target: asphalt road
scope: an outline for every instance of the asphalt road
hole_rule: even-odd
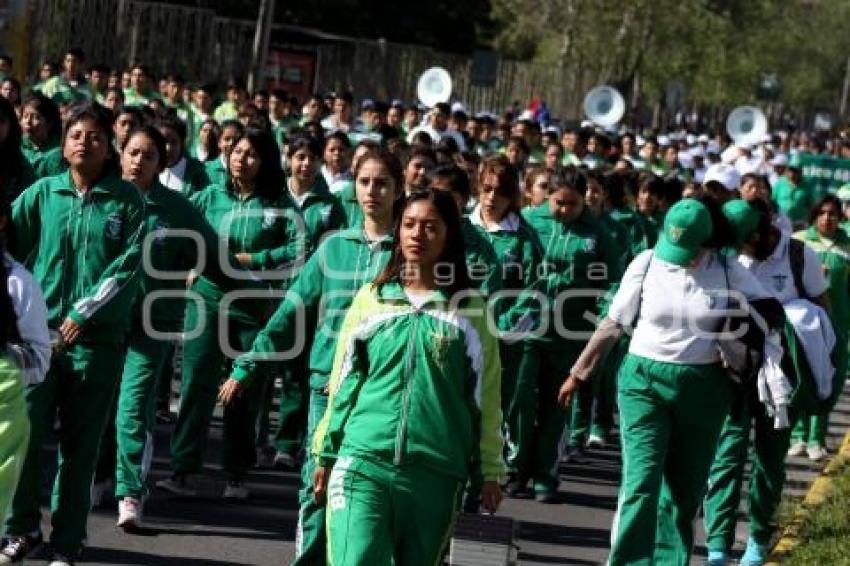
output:
[[[84,554],[86,563],[102,565],[179,565],[184,566],[279,565],[288,563],[293,556],[298,479],[296,474],[282,471],[256,471],[250,478],[251,499],[243,503],[224,501],[219,496],[224,484],[216,463],[220,433],[218,421],[212,432],[209,461],[200,497],[193,499],[180,499],[157,491],[147,503],[144,532],[129,535],[116,528],[114,507],[95,510],[89,520],[89,545]],[[585,463],[563,464],[559,499],[553,504],[544,505],[527,499],[507,500],[499,512],[519,520],[518,539],[520,564],[543,565],[560,564],[587,565],[604,563],[609,543],[609,529],[615,508],[620,466],[616,444],[607,449],[589,452]],[[821,465],[813,464],[804,458],[789,459],[786,492],[789,498],[802,496]],[[850,392],[848,388],[833,417],[830,430],[830,447],[834,449],[850,426]],[[167,445],[170,426],[160,426],[157,432],[157,452],[152,477],[154,481],[167,475]],[[740,550],[746,539],[746,526],[739,521],[736,549]],[[705,549],[698,548],[692,564],[701,564]],[[697,521],[698,541],[702,541],[701,521]],[[27,560],[32,565],[47,564],[42,559]],[[49,532],[49,524],[45,521],[45,532]],[[45,504],[48,485],[45,481]]]

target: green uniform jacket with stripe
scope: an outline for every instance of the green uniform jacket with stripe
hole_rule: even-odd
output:
[[[650,248],[645,230],[644,224],[641,220],[638,213],[629,207],[624,206],[620,208],[613,209],[608,213],[613,219],[621,223],[627,231],[628,235],[629,253],[626,259],[626,266],[635,257],[645,250]]]
[[[370,285],[364,286],[356,296],[346,316],[339,338],[330,385],[331,396],[328,409],[313,438],[313,451],[326,466],[340,453],[375,459],[395,465],[423,466],[464,481],[471,474],[470,461],[479,462],[484,480],[497,481],[504,475],[500,379],[501,369],[497,338],[487,329],[485,301],[478,295],[473,295],[457,310],[441,291],[434,292],[420,308],[412,307],[398,282],[391,282],[376,290]]]
[[[36,147],[26,135],[22,140],[21,149],[32,168],[35,180],[50,176],[61,174],[66,168],[62,161],[62,153],[57,140],[52,140],[42,148]]]
[[[138,324],[142,315],[142,300],[151,293],[159,291],[185,292],[185,276],[174,276],[198,268],[199,256],[203,257],[203,274],[218,282],[226,283],[224,271],[220,266],[219,239],[213,228],[187,198],[155,182],[150,189],[142,194],[145,203],[147,232],[143,247],[144,271],[134,322]],[[169,332],[178,327],[183,318],[184,297],[176,295],[158,299],[150,304],[150,316],[155,328],[161,332]],[[179,230],[190,232],[195,236],[187,236],[168,232]]]
[[[306,224],[311,250],[315,250],[324,235],[331,231],[346,228],[346,215],[338,198],[331,193],[322,175],[317,175],[316,180],[310,189],[306,197],[299,207]]]
[[[497,231],[488,231],[480,224],[472,223],[479,235],[491,245],[499,262],[499,275],[502,290],[519,291],[531,288],[537,278],[542,249],[535,232],[518,213],[506,219]],[[500,313],[498,324],[501,331],[511,331],[527,314],[539,319],[539,303],[526,296],[521,295],[517,297],[507,297],[494,306],[495,312]],[[477,209],[472,213],[478,215]]]
[[[366,283],[372,281],[385,266],[392,250],[392,239],[388,237],[371,243],[367,242],[363,230],[359,228],[340,231],[325,238],[294,279],[286,295],[265,327],[255,339],[250,353],[239,357],[235,362],[232,377],[240,381],[251,379],[256,371],[256,364],[274,354],[309,348],[310,387],[316,390],[325,389],[329,380],[338,334],[346,312],[358,290]]]
[[[214,185],[192,196],[190,200],[217,233],[221,252],[225,249],[231,254],[248,253],[251,257],[251,263],[248,267],[254,275],[264,280],[268,289],[281,289],[285,287],[293,271],[305,260],[307,251],[306,236],[301,217],[290,199],[285,193],[272,202],[254,194],[242,199],[226,186]],[[262,297],[236,300],[230,307],[229,315],[254,326],[266,318],[271,310],[275,295],[270,293],[267,300]],[[210,303],[217,304],[224,298],[224,292],[220,286],[202,275],[196,282],[192,289]],[[246,272],[244,288],[256,290],[256,284]]]
[[[16,257],[30,269],[43,290],[48,309],[48,325],[56,329],[67,316],[84,327],[82,339],[97,342],[122,342],[129,327],[131,308],[139,288],[141,276],[141,251],[145,230],[143,201],[135,186],[122,180],[114,171],[101,178],[82,198],[76,191],[69,172],[37,181],[22,193],[13,204],[12,216],[17,232]]]
[[[623,271],[621,255],[605,229],[586,208],[575,221],[566,224],[556,219],[550,211],[548,201],[537,207],[524,210],[523,214],[538,236],[543,248],[540,277],[535,284],[535,289],[541,291],[549,298],[551,306],[549,312],[553,315],[545,339],[550,340],[558,337],[562,340],[571,340],[563,334],[564,330],[575,332],[591,332],[595,326],[591,315],[599,313],[604,306],[606,294],[622,275]],[[565,292],[576,293],[573,295],[561,295]]]

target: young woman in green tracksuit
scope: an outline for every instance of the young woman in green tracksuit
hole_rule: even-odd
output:
[[[482,162],[478,185],[479,203],[471,213],[469,219],[480,235],[489,241],[502,261],[503,290],[517,293],[532,287],[537,277],[541,248],[536,235],[519,213],[521,200],[521,194],[516,171],[502,154],[487,158]],[[502,404],[509,451],[512,439],[521,437],[514,399],[518,370],[523,353],[523,343],[519,336],[513,335],[499,341],[500,357],[502,362],[501,389]],[[505,304],[499,309],[504,313],[499,322],[499,329],[504,332],[516,334],[516,325],[521,317],[530,311],[523,294],[504,298]]]
[[[199,258],[205,258],[203,272],[219,281],[224,280],[223,270],[219,268],[218,236],[189,200],[158,183],[157,176],[166,164],[166,141],[157,129],[144,127],[131,133],[122,152],[122,170],[124,178],[136,185],[145,200],[147,235],[144,247],[145,271],[140,292],[136,300],[118,397],[116,423],[117,455],[115,470],[115,494],[118,501],[118,527],[137,528],[141,526],[144,499],[148,491],[145,483],[153,452],[153,430],[155,422],[156,390],[158,377],[172,350],[168,336],[173,336],[181,329],[184,304],[181,294],[185,287],[183,272],[199,264]]]
[[[309,349],[309,389],[307,439],[311,438],[327,406],[329,378],[338,335],[345,313],[358,289],[376,276],[385,265],[391,250],[394,205],[403,194],[402,168],[397,159],[384,149],[359,161],[355,164],[355,185],[364,220],[360,226],[335,233],[325,238],[295,278],[275,313],[255,340],[250,353],[237,359],[231,378],[238,382],[250,381],[263,366],[261,362],[275,352],[292,352],[296,355],[304,348]],[[316,461],[308,452],[301,468],[302,487],[299,493],[299,511],[294,565],[324,564],[326,560],[325,519],[324,505],[314,499],[312,479]]]
[[[394,231],[396,241],[390,261],[377,279],[360,290],[346,315],[340,335],[330,383],[331,401],[314,440],[314,452],[321,464],[314,476],[314,492],[328,501],[328,563],[340,566],[366,564],[430,565],[440,562],[458,507],[460,495],[470,475],[483,475],[482,500],[487,511],[496,512],[501,499],[499,482],[503,474],[500,397],[500,366],[497,337],[486,328],[487,307],[466,272],[460,217],[453,199],[443,192],[421,191],[407,197]],[[441,276],[447,268],[455,277]]]
[[[53,101],[38,92],[33,92],[24,99],[22,106],[22,112],[20,121],[23,134],[22,145],[22,151],[32,167],[36,179],[61,173],[63,168],[62,159],[62,152],[59,146],[59,140],[62,126],[58,107]]]
[[[8,201],[0,191],[0,321],[0,410],[0,520],[4,522],[11,503],[26,454],[30,433],[30,426],[25,396],[25,387],[36,386],[43,380],[48,369],[51,351],[47,325],[47,308],[42,294],[31,273],[9,255],[6,249],[14,246],[14,231]],[[4,534],[4,526],[0,523],[0,535]]]
[[[532,480],[535,497],[542,502],[554,502],[559,481],[558,464],[566,442],[565,430],[568,414],[558,407],[555,399],[561,375],[565,375],[581,349],[592,326],[587,316],[597,313],[599,300],[619,278],[621,269],[618,253],[607,232],[595,219],[585,205],[586,177],[575,168],[567,168],[563,175],[553,178],[547,201],[538,207],[524,211],[525,218],[536,232],[543,248],[538,289],[547,296],[544,320],[549,320],[545,332],[526,341],[517,387],[520,425],[523,435],[515,440],[517,445],[511,465],[516,471],[516,481],[523,486]]]
[[[240,264],[265,283],[265,289],[255,289],[242,273],[232,273],[231,277],[243,279],[244,296],[236,296],[205,276],[198,277],[192,285],[185,317],[185,332],[191,336],[184,341],[181,405],[171,443],[172,477],[158,482],[158,487],[181,495],[192,495],[196,491],[189,478],[201,469],[207,434],[223,373],[225,359],[236,356],[233,352],[247,350],[273,310],[280,289],[294,267],[304,260],[306,246],[302,222],[295,206],[283,191],[284,179],[276,143],[269,132],[248,128],[228,156],[228,179],[225,185],[215,185],[193,196],[192,202],[218,234],[221,241],[219,253],[232,253]],[[223,465],[227,478],[224,497],[242,499],[249,495],[243,479],[255,460],[255,425],[263,379],[259,378],[247,385],[243,394],[225,405]]]
[[[618,377],[618,397],[623,463],[618,505],[611,532],[611,551],[608,561],[612,566],[661,564],[673,566],[689,564],[693,541],[693,523],[702,500],[716,442],[732,399],[731,383],[721,364],[716,331],[728,315],[727,288],[740,292],[749,300],[767,298],[767,294],[747,271],[733,262],[725,263],[718,253],[730,228],[723,226],[721,214],[711,214],[705,204],[694,199],[683,199],[669,210],[656,248],[641,253],[629,265],[606,315],[568,375],[558,394],[560,404],[567,406],[582,382],[587,380],[626,330],[633,332],[629,350]]]
[[[379,153],[381,148],[380,144],[371,140],[363,140],[358,143],[353,152],[351,165],[352,171],[352,181],[344,183],[345,185],[336,195],[341,205],[345,215],[347,228],[356,228],[362,225],[364,219],[362,210],[357,199],[356,188],[353,177],[357,163],[368,154],[375,154]]]
[[[753,384],[741,392],[740,410],[727,414],[717,445],[709,477],[708,488],[703,507],[709,562],[712,566],[724,566],[734,542],[745,469],[748,459],[752,431],[752,469],[747,496],[748,542],[740,564],[748,566],[760,566],[766,559],[770,542],[776,529],[775,516],[780,504],[785,477],[785,458],[790,445],[791,428],[775,428],[775,419],[770,417]],[[808,297],[822,305],[827,305],[827,284],[817,254],[810,248],[803,248],[803,264],[800,284],[804,289],[798,289],[791,263],[791,237],[772,225],[769,207],[764,201],[756,200],[749,203],[736,199],[724,203],[723,210],[733,227],[740,252],[734,263],[749,271],[768,293],[781,304],[802,297]],[[794,420],[793,405],[790,418]]]
[[[61,352],[54,354],[52,365],[44,384],[26,391],[32,428],[31,442],[7,527],[10,536],[1,552],[14,561],[22,559],[41,542],[40,521],[42,445],[57,415],[60,423],[58,476],[53,488],[51,540],[57,565],[73,563],[85,540],[91,486],[100,440],[121,371],[124,341],[129,328],[130,308],[138,291],[141,268],[141,248],[144,235],[144,204],[136,188],[119,177],[110,158],[112,147],[111,114],[96,105],[83,104],[70,110],[62,140],[63,154],[70,167],[67,173],[39,180],[18,197],[13,206],[13,218],[17,232],[16,257],[26,259],[43,290],[48,307],[48,324],[62,339]]]
[[[613,426],[616,397],[616,374],[626,349],[618,347],[600,370],[598,378],[593,380],[593,387],[582,388],[579,395],[572,408],[568,450],[572,457],[581,456],[585,447],[603,447]],[[608,203],[612,185],[618,184],[622,191],[622,177],[616,173],[603,176],[598,170],[588,172],[585,204],[594,217],[608,234],[610,240],[615,247],[620,267],[622,271],[630,260],[629,234],[625,226],[610,215],[608,208]],[[600,314],[606,314],[607,300]],[[612,286],[611,292],[616,291],[617,281]]]
[[[819,201],[813,208],[810,217],[810,226],[807,230],[796,233],[794,237],[802,241],[816,252],[820,260],[829,285],[828,296],[837,345],[835,375],[833,390],[832,405],[836,402],[839,394],[843,391],[846,376],[848,354],[847,350],[848,332],[850,325],[850,237],[839,227],[842,216],[841,200],[829,194]],[[792,445],[788,454],[798,456],[807,451],[810,460],[819,461],[826,457],[826,437],[829,415],[828,411],[823,414],[801,414],[792,434]]]
[[[215,185],[224,186],[227,182],[229,177],[228,173],[229,169],[228,165],[229,155],[233,148],[243,135],[245,128],[238,120],[226,120],[221,124],[220,133],[217,139],[219,154],[217,159],[205,161],[204,164],[206,172],[211,184]]]
[[[287,181],[289,195],[296,204],[304,220],[310,251],[315,250],[322,238],[330,232],[343,228],[346,222],[345,214],[339,201],[329,190],[320,171],[322,151],[321,144],[312,137],[300,136],[290,140],[286,154],[291,174]],[[283,367],[281,401],[279,409],[279,426],[274,439],[276,461],[292,467],[301,453],[305,440],[303,436],[307,418],[307,399],[309,392],[306,379],[308,360],[306,351],[298,358],[290,361]],[[268,414],[271,408],[272,383],[267,388],[259,426],[257,444],[262,447],[268,443]]]

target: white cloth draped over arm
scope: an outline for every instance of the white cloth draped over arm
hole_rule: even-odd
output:
[[[8,271],[7,290],[12,301],[17,317],[17,324],[22,343],[7,344],[6,351],[11,360],[19,369],[25,386],[38,384],[43,381],[49,368],[51,352],[50,339],[47,326],[47,307],[41,289],[27,270],[7,255],[5,259]]]

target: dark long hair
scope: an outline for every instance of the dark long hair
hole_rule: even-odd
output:
[[[827,204],[831,204],[836,207],[840,216],[843,209],[843,207],[839,198],[832,194],[827,194],[818,201],[811,209],[809,213],[809,221],[810,225],[814,226],[820,213],[822,208]]]
[[[0,141],[0,188],[3,192],[4,204],[16,196],[12,193],[12,189],[18,190],[22,188],[17,186],[22,180],[24,169],[24,159],[21,148],[22,131],[14,108],[10,102],[4,98],[0,97],[0,121],[8,123],[8,133],[5,140]]]
[[[0,292],[0,326],[0,352],[9,342],[20,342],[21,339],[17,324],[17,318],[12,300],[8,292],[8,281],[9,273],[6,266],[5,250],[14,248],[14,227],[11,217],[11,210],[5,190],[0,189],[0,218],[6,218],[6,225],[0,234],[0,284],[2,288]]]
[[[400,282],[405,261],[403,253],[400,233],[404,212],[413,204],[420,201],[430,201],[447,227],[445,245],[436,265],[450,266],[453,275],[447,284],[442,285],[438,276],[438,286],[451,297],[456,293],[475,288],[469,275],[465,254],[465,248],[460,216],[454,199],[449,192],[426,189],[412,192],[403,202],[395,219],[393,234],[394,247],[387,265],[371,284],[376,289],[390,282]]]
[[[276,201],[283,195],[285,176],[281,166],[279,148],[271,133],[258,128],[247,127],[240,141],[247,140],[258,155],[260,162],[260,167],[255,182],[255,190],[257,195],[267,201]],[[232,192],[233,186],[232,180],[228,180],[227,190]],[[228,155],[227,169],[229,173],[230,165]]]
[[[705,206],[711,218],[713,229],[712,233],[708,240],[703,244],[704,247],[716,250],[734,246],[735,240],[735,232],[727,218],[723,213],[721,205],[714,198],[709,195],[703,195],[695,199]]]

